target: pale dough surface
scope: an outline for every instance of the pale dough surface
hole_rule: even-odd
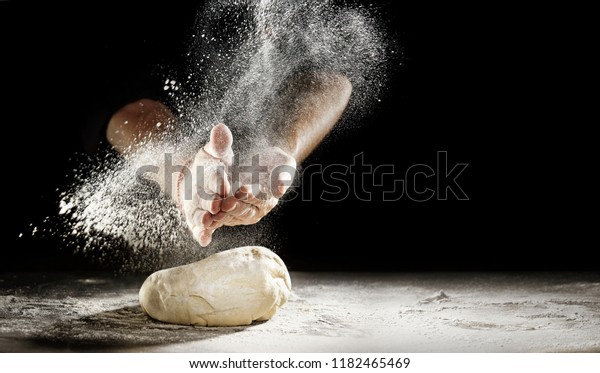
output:
[[[143,284],[139,293],[139,300],[142,308],[152,318],[165,322],[177,324],[208,326],[229,326],[248,325],[256,320],[261,321],[270,319],[289,298],[291,291],[291,280],[286,267],[280,257],[267,248],[256,246],[247,246],[220,252],[197,262],[182,266],[158,271],[149,276]]]

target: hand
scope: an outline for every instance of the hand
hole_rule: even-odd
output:
[[[246,165],[238,167],[232,166],[233,154],[232,148],[233,138],[229,129],[223,124],[219,124],[212,129],[209,142],[199,151],[191,161],[191,166],[187,169],[192,172],[186,176],[190,181],[180,176],[176,188],[179,204],[189,227],[197,241],[204,247],[211,242],[214,231],[223,226],[247,225],[256,223],[276,206],[280,197],[286,192],[295,174],[296,162],[293,157],[277,147],[269,147],[253,157],[254,172],[249,172]],[[236,192],[232,193],[232,180],[235,180]]]
[[[176,195],[176,200],[184,216],[185,220],[195,239],[204,247],[211,242],[213,232],[222,225],[213,219],[215,214],[233,210],[236,206],[236,199],[231,195],[231,186],[227,174],[227,167],[232,164],[233,152],[231,147],[233,139],[230,130],[223,124],[217,124],[211,131],[210,140],[189,162],[180,174],[175,187]]]
[[[293,157],[278,147],[270,147],[252,156],[252,166],[245,165],[247,162],[240,166],[238,170],[231,166],[229,176],[234,185],[236,204],[232,209],[227,208],[214,215],[212,219],[222,225],[230,226],[254,224],[271,211],[277,204],[279,200],[286,192],[294,178],[297,163]],[[237,175],[232,174],[237,171]],[[235,188],[236,184],[240,186]]]

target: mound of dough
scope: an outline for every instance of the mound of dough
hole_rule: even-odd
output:
[[[140,289],[139,298],[141,306],[150,317],[164,322],[188,325],[213,326],[228,326],[249,325],[255,320],[261,321],[270,319],[289,298],[291,290],[291,281],[286,266],[278,256],[267,248],[255,246],[247,246],[220,252],[195,263],[159,271],[149,276]]]

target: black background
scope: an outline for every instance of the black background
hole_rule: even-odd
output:
[[[587,164],[593,157],[592,139],[576,116],[584,102],[570,103],[577,91],[571,83],[580,80],[578,45],[558,24],[537,25],[527,15],[499,9],[415,8],[393,2],[376,2],[388,32],[396,38],[402,58],[393,60],[388,90],[377,108],[361,119],[355,129],[329,139],[304,163],[347,164],[361,151],[369,164],[394,164],[400,178],[411,164],[423,163],[435,168],[436,151],[447,151],[450,164],[461,162],[470,164],[459,180],[470,200],[458,201],[450,194],[448,201],[413,202],[406,197],[396,202],[361,201],[353,197],[338,203],[296,200],[283,205],[275,218],[280,234],[279,252],[291,270],[363,270],[367,271],[454,270],[598,270],[591,256],[599,244],[592,236],[598,225],[584,214],[594,213],[594,167]],[[57,210],[57,191],[74,165],[67,160],[75,153],[92,152],[100,136],[98,124],[107,120],[110,112],[132,100],[152,93],[143,91],[141,82],[162,62],[177,63],[195,16],[195,5],[63,5],[51,3],[33,6],[11,1],[0,2],[2,50],[2,106],[5,216],[1,267],[3,271],[32,270],[93,269],[94,264],[61,248],[54,238],[30,238],[31,227]]]

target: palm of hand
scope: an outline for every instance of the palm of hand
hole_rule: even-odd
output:
[[[196,155],[191,163],[190,181],[177,186],[178,200],[186,222],[194,237],[202,246],[206,246],[211,242],[214,231],[223,226],[247,225],[256,223],[271,211],[277,204],[280,198],[286,191],[294,177],[296,162],[293,157],[277,147],[269,147],[260,151],[252,157],[252,165],[232,165],[233,153],[231,147],[233,140],[232,134],[223,123],[212,128],[210,140]]]

